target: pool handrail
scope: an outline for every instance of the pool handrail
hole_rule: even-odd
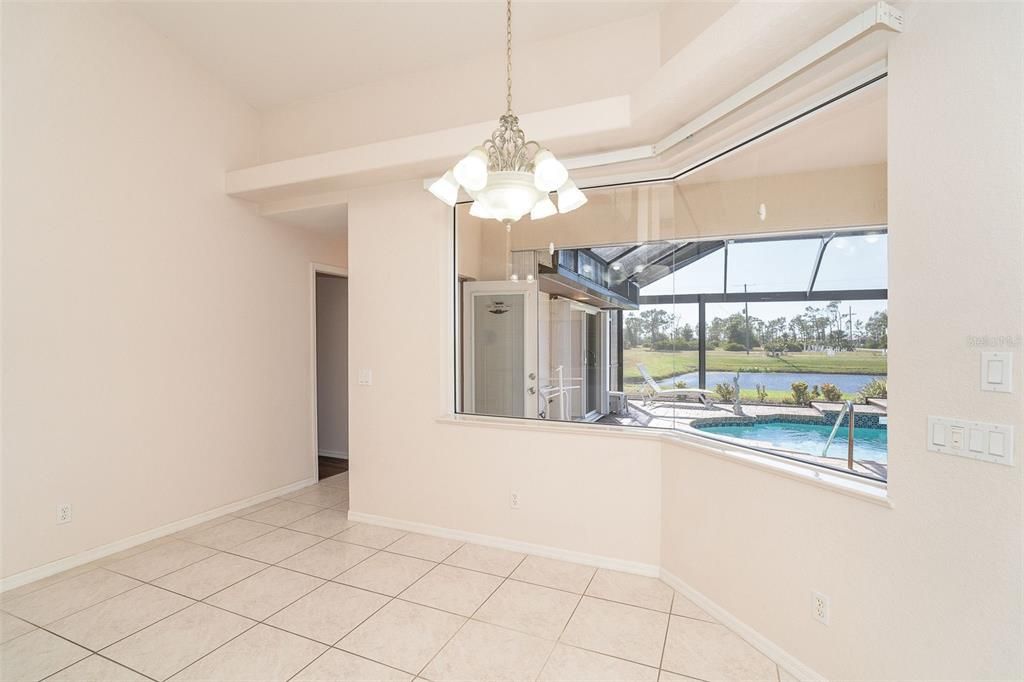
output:
[[[848,435],[848,448],[847,459],[848,469],[853,470],[854,436],[854,403],[850,400],[845,400],[843,406],[839,412],[835,423],[828,439],[822,451],[822,457],[827,457],[827,453],[835,437],[844,415],[847,414],[849,418]]]

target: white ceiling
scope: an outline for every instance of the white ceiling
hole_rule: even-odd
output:
[[[167,2],[131,2],[126,5],[151,26],[184,49],[194,59],[257,109],[263,110],[297,100],[321,96],[361,84],[444,65],[489,50],[504,50],[505,4],[499,0],[394,2],[369,1],[311,2],[185,2],[178,0]],[[560,0],[524,2],[517,0],[513,6],[515,44],[520,45],[649,13],[663,7],[667,2],[626,0],[585,2]]]

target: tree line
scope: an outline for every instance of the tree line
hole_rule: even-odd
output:
[[[769,353],[794,352],[806,350],[851,350],[857,347],[887,349],[887,311],[874,311],[866,320],[853,314],[848,306],[844,312],[841,301],[832,301],[823,307],[807,306],[804,312],[791,318],[783,316],[767,320],[739,312],[723,317],[714,317],[707,326],[707,347],[729,350],[746,350],[760,347]],[[678,324],[677,316],[661,308],[650,308],[638,313],[627,313],[623,329],[623,343],[626,348],[646,346],[656,350],[697,350],[697,330],[690,323]]]

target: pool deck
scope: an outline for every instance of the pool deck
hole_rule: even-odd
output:
[[[603,423],[671,429],[686,431],[691,429],[694,421],[709,419],[730,421],[738,418],[731,403],[714,403],[707,407],[694,402],[674,401],[652,401],[646,404],[641,400],[629,397],[627,415],[608,415],[601,419]],[[747,418],[782,416],[801,417],[817,420],[823,418],[834,419],[844,404],[840,402],[814,401],[809,406],[779,405],[755,403],[741,403],[742,414]],[[806,453],[770,448],[780,454],[797,458],[808,462],[846,469],[847,457],[821,457]],[[887,467],[884,463],[856,460],[853,467],[854,472],[885,479],[887,475]],[[866,405],[854,405],[854,415],[868,415],[887,416],[885,399],[870,399]]]

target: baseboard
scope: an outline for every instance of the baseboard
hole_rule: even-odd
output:
[[[660,574],[661,580],[684,596],[768,657],[797,679],[806,682],[823,682],[828,679],[821,675],[750,626],[737,618],[721,606],[668,571],[661,569]]]
[[[226,505],[111,543],[94,548],[0,579],[0,593],[92,562],[105,557],[180,531],[190,527],[287,493],[315,484],[317,479],[312,477]]]
[[[415,522],[401,520],[350,510],[348,516],[350,520],[435,536],[554,559],[572,562],[657,578],[661,569],[656,565],[630,561],[508,539],[501,537],[481,534]]]
[[[318,452],[318,456],[330,458],[347,460],[349,456],[347,452],[321,449]]]

